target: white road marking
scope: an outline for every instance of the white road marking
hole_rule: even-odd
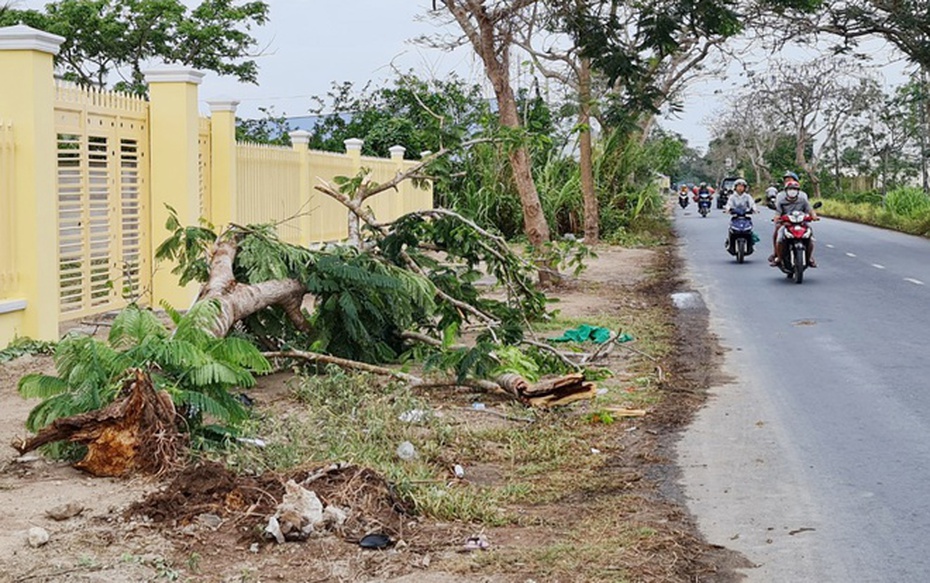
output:
[[[885,269],[885,266],[881,265],[882,264],[877,264],[873,263],[872,266],[878,269]]]
[[[852,253],[847,252],[846,255],[849,257],[853,258],[857,257],[857,255]]]
[[[827,249],[828,248],[832,248],[831,249],[835,248],[834,245],[830,244],[826,244]]]
[[[904,280],[917,285],[926,285],[922,281],[912,278],[904,278]]]

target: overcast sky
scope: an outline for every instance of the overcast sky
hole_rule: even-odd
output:
[[[413,44],[410,39],[443,31],[434,22],[421,19],[431,4],[430,0],[266,0],[270,6],[270,23],[253,31],[261,48],[258,85],[242,85],[233,80],[209,74],[200,88],[201,99],[228,98],[241,100],[238,110],[239,117],[263,117],[259,109],[272,107],[276,115],[298,116],[307,115],[311,96],[325,94],[334,82],[351,81],[359,88],[370,80],[378,84],[394,78],[393,67],[405,72],[412,68],[423,78],[442,77],[453,71],[467,81],[487,86],[482,64],[470,49],[463,48],[450,53]],[[722,86],[718,81],[689,94],[686,111],[677,120],[663,120],[662,125],[685,136],[692,146],[705,147],[708,141],[708,133],[701,123],[712,111],[706,93],[712,94]]]
[[[359,89],[372,80],[377,86],[395,77],[392,67],[404,72],[412,69],[423,78],[442,77],[454,71],[467,81],[487,86],[481,63],[470,49],[459,49],[451,53],[415,45],[408,41],[421,35],[441,32],[434,22],[422,20],[432,2],[428,0],[266,0],[270,7],[269,23],[251,32],[258,42],[259,85],[238,84],[235,80],[208,74],[200,88],[201,110],[206,114],[209,109],[205,100],[224,98],[239,100],[238,115],[242,117],[264,117],[259,108],[271,108],[276,115],[299,116],[308,114],[312,96],[326,94],[333,82],[353,82]],[[662,119],[661,125],[684,136],[692,147],[706,148],[710,135],[704,124],[720,111],[726,93],[745,82],[734,68],[730,78],[697,84],[685,96],[685,110],[675,119]],[[41,8],[46,1],[18,0],[14,5]],[[901,82],[899,64],[888,83]],[[197,5],[199,0],[184,0],[187,5]]]
[[[466,80],[488,87],[481,63],[470,49],[460,49],[451,53],[412,44],[410,40],[421,35],[441,33],[435,22],[422,20],[432,0],[266,0],[270,6],[270,23],[252,32],[259,40],[263,55],[259,57],[259,86],[243,85],[211,75],[206,78],[201,88],[201,98],[230,97],[241,101],[238,112],[241,117],[261,117],[259,107],[272,107],[277,115],[304,116],[311,104],[309,96],[326,94],[333,82],[352,81],[359,88],[371,79],[377,84],[394,77],[392,66],[404,72],[412,68],[423,78],[446,76],[453,70]],[[739,67],[734,67],[728,79],[710,80],[695,85],[685,96],[685,110],[672,119],[661,119],[661,125],[684,136],[692,147],[705,149],[710,139],[706,123],[721,110],[727,92],[745,83],[747,77],[739,77]],[[817,53],[809,49],[797,49],[793,58],[801,59],[814,58]],[[900,64],[892,69],[890,84],[900,83]],[[876,51],[884,50],[879,42],[874,45]],[[764,58],[759,60],[757,68],[764,67]],[[456,27],[446,30],[459,33]]]
[[[239,114],[244,117],[261,115],[258,108],[273,106],[277,114],[292,116],[305,115],[311,105],[310,96],[326,94],[333,82],[351,81],[359,88],[371,80],[378,84],[395,77],[392,67],[404,72],[413,69],[422,77],[445,77],[453,70],[470,82],[483,83],[483,73],[471,51],[459,50],[452,53],[417,46],[407,41],[424,34],[431,34],[441,30],[429,22],[417,22],[417,16],[426,14],[430,0],[266,0],[270,7],[270,21],[252,34],[258,39],[262,55],[256,58],[259,68],[259,82],[257,86],[241,84],[209,74],[201,88],[201,94],[205,99],[220,96],[240,99]]]

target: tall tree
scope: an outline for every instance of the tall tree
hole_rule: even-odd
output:
[[[795,164],[809,176],[815,197],[820,195],[820,169],[824,153],[833,143],[845,124],[865,111],[875,100],[875,94],[880,91],[875,81],[865,76],[861,67],[852,61],[826,56],[807,63],[796,64],[782,61],[774,63],[766,74],[754,77],[748,92],[749,98],[759,108],[766,108],[777,125],[773,130],[793,132],[795,139]]]
[[[858,151],[860,155],[860,169],[880,176],[883,189],[904,185],[905,179],[919,176],[921,172],[923,125],[920,115],[923,102],[921,81],[916,79],[898,88],[890,95],[874,94],[875,100],[864,115],[849,125],[847,133],[837,145],[838,150],[844,145]]]
[[[776,113],[770,108],[759,106],[752,94],[736,94],[730,101],[725,114],[716,119],[711,128],[713,140],[722,144],[729,144],[732,148],[732,156],[737,160],[745,162],[752,170],[758,184],[763,185],[770,183],[772,176],[772,170],[767,156],[774,149],[780,134],[775,117]]]
[[[521,199],[525,233],[531,245],[538,250],[550,241],[550,231],[532,174],[531,157],[527,146],[525,133],[518,111],[517,102],[511,81],[511,55],[516,29],[522,21],[518,16],[538,0],[495,1],[491,2],[483,0],[442,0],[443,5],[453,17],[476,53],[483,62],[486,75],[495,93],[500,124],[513,141],[508,154],[516,187]],[[541,265],[539,276],[541,283],[549,283],[558,278],[549,265]]]
[[[925,0],[890,1],[886,0],[846,0],[842,2],[824,2],[820,10],[810,14],[793,15],[790,26],[795,34],[815,34],[826,33],[841,38],[834,50],[848,52],[856,49],[859,41],[872,38],[881,38],[890,42],[913,62],[919,64],[924,71],[930,69],[930,4]]]
[[[65,37],[55,61],[64,78],[86,86],[107,87],[116,76],[115,89],[141,94],[147,91],[141,68],[149,60],[187,65],[198,69],[237,77],[240,81],[254,83],[257,79],[257,64],[251,57],[257,41],[248,33],[253,26],[265,24],[268,17],[268,5],[263,1],[205,0],[191,10],[180,0],[62,0],[46,4],[44,11],[10,9],[0,13],[0,27],[21,23]]]

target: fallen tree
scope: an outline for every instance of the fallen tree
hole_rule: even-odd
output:
[[[325,183],[318,188],[344,203],[360,226],[350,243],[309,248],[286,243],[278,238],[275,225],[230,225],[220,233],[204,225],[182,226],[171,209],[168,227],[173,234],[159,246],[156,257],[173,261],[181,284],[201,282],[197,302],[183,314],[165,305],[175,329],[164,326],[153,312],[132,305],[115,318],[107,343],[91,338],[63,339],[56,354],[59,376],[31,375],[19,382],[22,395],[46,399],[31,412],[26,426],[37,435],[18,444],[20,452],[65,440],[89,446],[81,466],[99,475],[118,475],[131,471],[163,471],[169,461],[156,462],[140,442],[140,436],[176,434],[167,427],[173,423],[197,441],[230,439],[248,414],[235,390],[255,384],[254,375],[272,370],[271,362],[299,362],[318,371],[326,364],[388,375],[420,388],[464,386],[505,394],[530,407],[552,407],[595,396],[595,386],[584,378],[583,366],[553,348],[527,336],[528,323],[546,316],[546,296],[533,284],[537,266],[513,251],[506,241],[454,212],[436,208],[408,214],[390,223],[378,224],[363,203],[369,197],[394,186],[401,177],[381,186],[370,182],[365,171],[339,188]],[[395,365],[413,359],[422,365],[422,376],[400,371]],[[130,370],[135,384],[120,385]],[[167,399],[174,408],[154,408]]]

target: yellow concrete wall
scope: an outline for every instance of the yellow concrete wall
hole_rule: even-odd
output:
[[[277,228],[282,240],[303,245],[344,240],[348,234],[348,209],[315,188],[321,181],[334,185],[336,176],[352,177],[365,167],[374,181],[383,184],[415,163],[403,160],[403,148],[395,147],[389,159],[361,157],[361,140],[347,140],[345,153],[309,151],[307,132],[293,132],[291,149],[239,144],[235,141],[236,100],[209,101],[211,116],[200,116],[197,90],[204,74],[184,67],[169,67],[144,72],[149,86],[149,102],[105,91],[55,87],[52,58],[65,39],[20,25],[0,29],[0,79],[17,80],[0,89],[0,349],[18,335],[56,341],[61,317],[90,316],[124,305],[119,293],[125,262],[132,261],[141,288],[151,288],[147,299],[157,306],[162,300],[181,310],[189,307],[200,287],[194,283],[181,288],[170,264],[155,265],[154,251],[170,233],[164,228],[170,204],[184,225],[197,225],[202,218],[221,228],[229,223],[283,223]],[[397,190],[380,194],[367,201],[379,221],[389,221],[406,212],[432,207],[432,189],[421,190],[406,181]],[[125,141],[118,132],[109,132],[88,147],[89,123],[104,127],[132,124],[137,131],[127,151],[116,152],[106,163],[75,161],[74,153],[96,148],[98,156]],[[98,270],[68,275],[77,269],[58,243],[61,228],[66,234],[64,245],[83,245]],[[62,274],[78,278],[81,293],[92,299],[68,310],[59,291]],[[125,222],[128,213],[144,222],[139,229],[99,234],[101,216],[112,224]],[[101,181],[119,183],[114,194],[87,193],[100,187]],[[101,236],[109,240],[105,256],[94,258]]]
[[[287,242],[305,244],[340,241],[347,237],[348,211],[343,205],[318,190],[316,186],[325,183],[336,187],[336,176],[352,177],[362,168],[367,169],[372,181],[381,184],[388,182],[416,163],[396,157],[390,159],[358,156],[351,151],[345,154],[310,150],[306,149],[306,132],[293,132],[294,148],[239,143],[236,151],[237,179],[235,223],[275,223],[289,219],[278,226],[278,235]],[[369,199],[368,204],[379,222],[390,221],[407,212],[432,207],[432,191],[414,188],[411,181],[404,181],[398,190],[385,191]]]
[[[11,262],[16,270],[15,280],[5,293],[6,299],[0,303],[0,347],[5,347],[16,335],[48,340],[58,340],[57,281],[57,243],[55,190],[54,101],[53,58],[64,38],[19,25],[0,29],[0,78],[5,80],[5,87],[0,92],[0,119],[9,120],[15,129],[15,154],[13,158],[12,195],[2,206],[11,212],[14,243]]]
[[[198,105],[198,87],[204,75],[194,70],[174,67],[148,71],[145,78],[149,85],[150,106],[151,221],[152,240],[154,249],[171,234],[165,227],[169,213],[167,205],[175,210],[182,225],[197,225],[201,215],[200,143],[199,138],[201,126]],[[172,273],[173,263],[163,262],[156,265],[152,280],[153,301],[157,305],[164,301],[178,309],[186,309],[194,300],[200,288],[194,281],[183,287],[179,285],[178,276]],[[211,191],[211,201],[216,197]]]
[[[15,158],[14,129],[11,122],[0,120],[0,300],[10,298],[16,291],[18,283],[18,274],[15,263],[14,251],[16,242],[14,229],[15,225],[14,216],[14,172]]]
[[[293,149],[263,145],[240,143],[237,149],[237,192],[235,197],[237,210],[235,221],[240,224],[276,224],[278,236],[286,243],[301,244],[300,215],[303,211],[300,174],[301,154]]]
[[[18,273],[16,269],[14,253],[15,240],[14,203],[14,144],[13,127],[11,123],[0,120],[0,348],[5,347],[18,333],[22,329],[25,299],[15,297],[18,290]]]

